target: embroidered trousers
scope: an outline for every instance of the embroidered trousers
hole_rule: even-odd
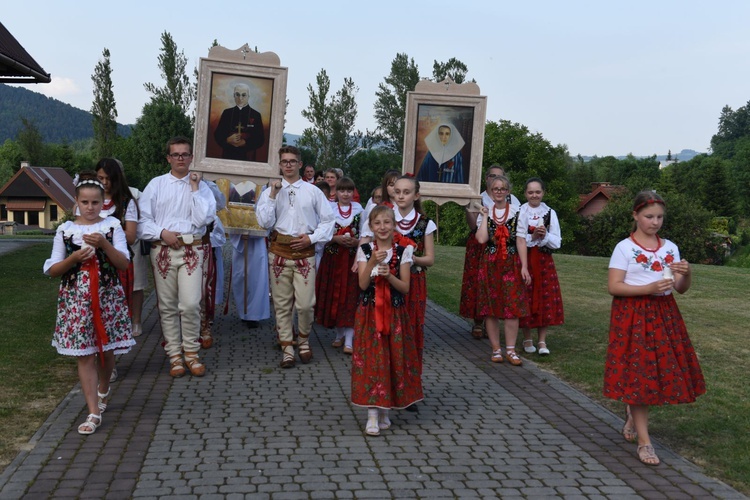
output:
[[[269,262],[270,288],[274,306],[276,322],[280,342],[292,344],[293,338],[292,328],[293,314],[293,307],[297,309],[299,333],[303,336],[309,336],[314,317],[315,295],[315,256],[298,260],[278,258],[273,252],[269,252]]]
[[[181,247],[176,250],[166,246],[156,245],[151,250],[150,257],[154,272],[154,278],[162,331],[166,341],[165,350],[169,357],[186,352],[198,352],[200,348],[199,344],[201,313],[200,309],[203,279],[203,249],[201,245]]]

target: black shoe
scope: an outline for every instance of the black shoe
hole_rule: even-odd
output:
[[[419,409],[416,402],[413,404],[405,408],[407,410],[405,411],[415,412],[419,413]]]

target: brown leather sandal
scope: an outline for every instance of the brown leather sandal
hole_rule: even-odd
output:
[[[305,335],[299,332],[298,337],[298,353],[300,360],[304,365],[310,362],[313,356],[309,343],[309,334]]]
[[[282,351],[282,360],[280,364],[281,368],[291,368],[295,366],[294,350],[291,342],[278,341]]]
[[[186,372],[183,362],[182,356],[178,354],[170,357],[170,369],[169,373],[171,377],[178,378],[184,376]]]
[[[471,334],[474,339],[482,339],[483,335],[483,327],[481,323],[477,324],[475,323],[471,331]]]
[[[506,348],[506,358],[511,365],[516,366],[520,366],[522,365],[522,361],[520,357],[518,355],[515,350],[507,350]]]
[[[637,451],[638,457],[641,462],[647,465],[652,466],[656,466],[660,464],[660,460],[656,454],[654,448],[651,444],[638,446]]]
[[[199,358],[198,353],[191,353],[185,352],[185,363],[188,369],[193,376],[200,377],[204,376],[206,371],[206,367],[200,362]]]
[[[213,338],[210,325],[207,320],[203,320],[201,326],[201,332],[199,340],[200,344],[203,349],[208,349],[212,347],[213,343]]]

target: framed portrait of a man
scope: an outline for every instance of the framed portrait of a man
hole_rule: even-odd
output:
[[[456,85],[452,82],[433,83],[424,81],[418,84],[415,90],[407,95],[406,127],[403,160],[403,173],[414,175],[420,182],[420,191],[422,198],[442,203],[446,201],[454,201],[460,204],[466,204],[480,196],[484,127],[486,112],[486,97],[478,95],[479,91],[475,83]]]
[[[221,50],[216,58],[214,46],[208,57],[200,59],[194,154],[194,169],[203,172],[209,179],[226,178],[238,182],[250,179],[261,180],[279,176],[275,153],[282,144],[287,74],[287,69],[279,66],[277,56],[272,53],[257,54],[244,48],[236,51]]]

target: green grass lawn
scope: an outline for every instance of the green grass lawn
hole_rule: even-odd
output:
[[[57,293],[60,282],[59,278],[53,279],[42,274],[42,265],[51,253],[51,239],[47,236],[46,241],[0,257],[0,344],[0,428],[0,467],[7,465],[78,380],[75,359],[60,356],[50,344],[55,322]]]
[[[650,430],[655,437],[677,452],[705,468],[708,474],[718,477],[745,493],[750,493],[750,391],[745,379],[750,357],[748,326],[750,322],[750,304],[747,300],[750,283],[750,269],[694,265],[692,288],[685,294],[676,297],[701,363],[708,389],[694,404],[652,408]],[[619,414],[624,412],[624,405],[601,397],[611,298],[607,292],[607,258],[554,255],[562,289],[566,321],[565,325],[551,328],[548,343],[552,355],[544,358],[532,355],[531,359],[543,368],[553,373]],[[437,246],[436,251],[436,265],[428,272],[428,297],[454,313],[458,313],[464,252],[464,248]],[[466,339],[471,339],[467,323]]]

